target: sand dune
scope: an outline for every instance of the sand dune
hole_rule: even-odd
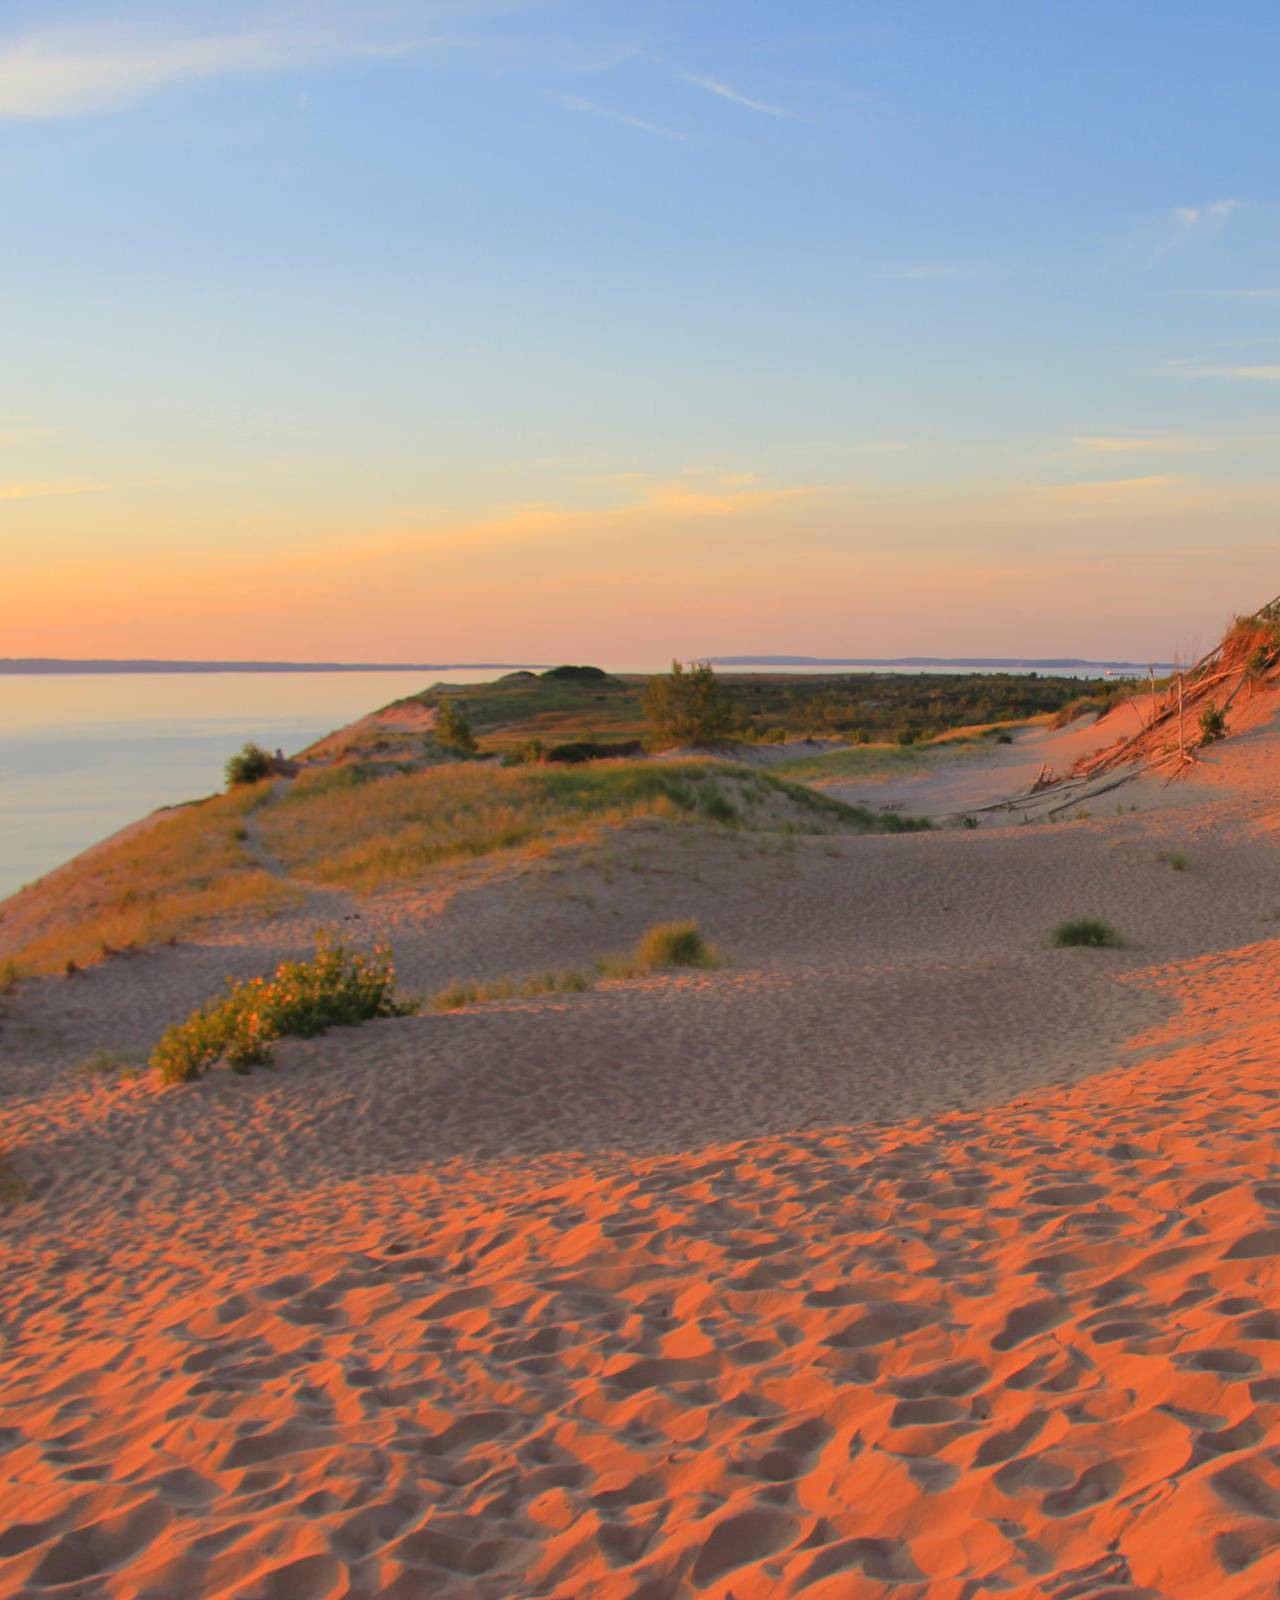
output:
[[[1280,1479],[1272,1456],[1280,1387],[1280,1191],[1275,816],[1280,730],[1270,724],[1215,752],[1212,776],[1174,807],[1053,826],[777,843],[644,826],[516,873],[490,866],[364,902],[338,898],[212,942],[110,961],[72,979],[28,985],[0,1030],[0,1140],[30,1195],[0,1218],[8,1259],[0,1328],[0,1595],[318,1600],[322,1597],[695,1597],[1260,1596],[1280,1585]],[[74,1064],[95,1045],[142,1049],[231,970],[251,972],[301,945],[320,916],[393,941],[410,988],[573,961],[623,944],[656,915],[696,914],[732,958],[721,971],[375,1024],[281,1047],[276,1068],[165,1093],[144,1077],[85,1080]],[[1118,951],[1048,950],[1046,928],[1078,913],[1108,917],[1131,941]]]

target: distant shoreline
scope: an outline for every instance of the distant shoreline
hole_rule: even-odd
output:
[[[736,656],[706,658],[712,666],[818,666],[887,668],[913,666],[946,667],[968,670],[988,668],[1021,668],[1030,671],[1093,668],[1104,670],[1120,669],[1145,673],[1149,668],[1174,671],[1173,663],[1067,658],[1040,659],[1022,658],[945,658],[930,656],[909,656],[893,658],[828,658],[808,656]]]
[[[0,658],[0,675],[210,674],[253,673],[303,674],[326,673],[544,670],[547,664],[526,662],[374,663],[254,661],[190,661],[143,659]],[[699,657],[721,668],[751,667],[783,669],[798,667],[886,669],[914,667],[976,671],[987,669],[1042,671],[1094,669],[1144,674],[1153,669],[1161,673],[1175,670],[1172,664],[1066,658],[1044,659],[1016,658],[948,658],[925,656],[886,658],[829,658],[810,656],[763,656]]]
[[[240,661],[175,661],[142,659],[102,660],[51,658],[0,658],[0,675],[106,674],[311,673],[360,672],[427,672],[469,670],[484,671],[511,671],[541,664],[492,662],[438,663],[363,663]]]

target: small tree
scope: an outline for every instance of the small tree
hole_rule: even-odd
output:
[[[722,741],[731,734],[733,726],[732,709],[708,663],[697,663],[686,666],[674,659],[671,674],[652,677],[646,688],[644,702],[646,715],[655,733],[664,740],[675,744],[708,745]]]
[[[228,788],[256,783],[270,775],[274,767],[273,758],[268,752],[252,742],[247,742],[240,751],[228,760],[225,767],[225,775]]]
[[[455,701],[445,698],[439,704],[435,731],[437,739],[441,745],[459,755],[468,757],[476,754],[477,746],[469,721],[461,708]]]

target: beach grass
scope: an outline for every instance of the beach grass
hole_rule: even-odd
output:
[[[12,899],[11,928],[23,927],[25,937],[8,940],[6,978],[74,971],[114,954],[178,939],[221,919],[276,912],[301,904],[315,886],[369,892],[415,880],[437,866],[498,857],[536,856],[561,846],[595,841],[606,828],[643,819],[783,835],[912,831],[928,823],[849,805],[769,772],[723,762],[616,760],[577,765],[504,767],[492,762],[462,763],[407,772],[354,764],[312,769],[290,783],[269,780],[161,813],[91,851]]]
[[[1050,943],[1056,947],[1120,948],[1125,942],[1120,934],[1107,922],[1096,918],[1079,918],[1064,921],[1056,926],[1050,934]]]
[[[602,979],[626,980],[680,968],[712,969],[723,964],[719,949],[705,937],[694,919],[662,922],[647,929],[629,953],[598,958],[591,967],[544,971],[521,977],[501,977],[490,980],[453,980],[429,998],[426,1008],[433,1012],[449,1012],[492,1001],[532,999],[547,995],[588,992]]]
[[[15,971],[27,976],[65,971],[122,951],[166,941],[212,921],[236,915],[283,909],[300,898],[298,891],[263,868],[249,852],[242,819],[263,804],[268,785],[255,785],[159,813],[19,893],[8,903],[15,923],[23,918],[29,904],[39,907],[30,936],[9,958]]]
[[[573,766],[456,765],[394,775],[373,783],[301,782],[259,814],[265,844],[292,873],[323,884],[368,890],[415,878],[432,866],[588,839],[607,826],[643,818],[771,828],[786,821],[807,831],[905,831],[917,824],[842,803],[772,775],[718,762],[617,760]]]

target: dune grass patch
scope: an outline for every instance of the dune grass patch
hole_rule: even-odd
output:
[[[105,1047],[96,1050],[79,1062],[76,1068],[77,1076],[89,1079],[109,1078],[129,1075],[143,1066],[144,1062],[135,1055]]]
[[[720,952],[701,932],[695,920],[658,923],[644,933],[629,953],[598,958],[590,967],[541,972],[524,977],[506,977],[485,981],[453,980],[429,999],[427,1008],[434,1012],[448,1012],[491,1001],[536,998],[547,994],[588,992],[602,979],[628,979],[681,968],[713,968],[723,964]]]
[[[283,909],[301,898],[299,892],[262,869],[247,850],[243,818],[265,801],[269,785],[246,785],[229,793],[162,812],[118,839],[106,842],[14,896],[6,905],[6,929],[24,929],[25,936],[7,953],[13,969],[25,976],[66,972],[69,962],[81,967],[109,953],[161,942],[221,917]]]
[[[373,782],[332,780],[320,774],[302,779],[258,816],[265,843],[290,871],[320,883],[371,890],[413,878],[432,866],[591,837],[610,824],[645,818],[769,828],[772,814],[804,824],[809,831],[910,831],[915,821],[849,806],[797,784],[728,763],[696,761],[649,762],[626,759],[580,765],[538,766],[459,765],[398,774]]]
[[[594,987],[595,973],[569,969],[560,971],[544,971],[520,978],[506,977],[488,981],[452,981],[429,999],[428,1010],[435,1012],[447,1012],[490,1001],[513,999],[528,999],[558,993],[583,993]]]
[[[167,1030],[152,1053],[151,1063],[165,1084],[196,1081],[220,1059],[239,1072],[270,1061],[272,1043],[285,1036],[312,1037],[339,1025],[352,1025],[376,1018],[410,1015],[419,1008],[415,1002],[396,999],[396,975],[390,952],[383,947],[368,953],[353,950],[341,940],[322,935],[311,959],[281,962],[271,977],[228,981],[228,992]]]
[[[1108,923],[1098,918],[1079,918],[1062,921],[1051,932],[1049,942],[1055,947],[1121,948],[1124,943],[1123,937]]]
[[[307,770],[290,782],[264,781],[163,813],[76,860],[7,901],[0,951],[27,975],[70,972],[112,953],[174,940],[224,917],[275,912],[300,903],[314,885],[368,892],[412,881],[436,866],[523,852],[530,855],[596,839],[606,827],[642,820],[793,835],[914,831],[928,822],[851,805],[773,774],[724,761],[619,759],[576,766],[515,766],[473,762],[409,771],[357,763]]]

